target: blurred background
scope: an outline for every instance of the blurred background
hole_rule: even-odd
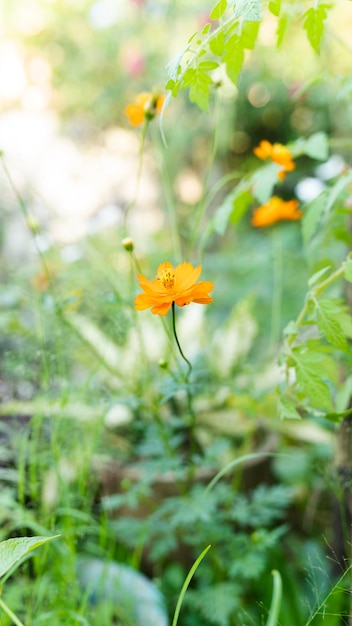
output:
[[[351,239],[338,222],[332,231],[304,246],[299,223],[284,223],[273,229],[253,229],[250,220],[254,205],[221,235],[213,229],[201,249],[198,237],[237,183],[261,165],[252,150],[263,139],[285,144],[321,131],[329,137],[330,156],[325,163],[303,156],[278,190],[283,199],[297,198],[303,206],[312,201],[351,164],[352,91],[350,34],[352,26],[352,2],[337,2],[331,10],[320,56],[315,54],[301,25],[306,3],[295,3],[278,49],[278,19],[265,13],[254,51],[246,50],[244,68],[236,87],[221,68],[216,69],[218,85],[207,115],[190,102],[186,91],[171,100],[163,118],[164,143],[157,118],[149,125],[141,153],[142,128],[132,128],[123,110],[142,91],[165,93],[169,66],[193,35],[207,25],[213,2],[178,0],[0,0],[0,282],[0,539],[21,534],[63,532],[52,563],[47,552],[25,568],[21,585],[8,586],[13,608],[27,613],[28,624],[132,624],[97,611],[88,618],[76,574],[78,557],[85,555],[127,563],[153,577],[163,592],[171,615],[189,564],[213,537],[215,553],[189,603],[185,625],[212,624],[227,626],[258,623],[270,603],[272,567],[282,566],[288,590],[283,623],[301,625],[329,586],[332,568],[341,572],[341,553],[335,552],[336,528],[330,492],[335,490],[333,427],[319,417],[295,422],[277,420],[276,388],[280,381],[278,358],[283,328],[301,311],[309,275],[345,255]],[[186,307],[178,317],[181,342],[194,367],[196,406],[204,455],[199,461],[202,469],[216,471],[238,456],[259,450],[278,455],[273,461],[243,471],[197,508],[199,491],[167,495],[159,515],[150,488],[157,471],[184,479],[184,458],[179,455],[179,420],[185,401],[168,366],[177,363],[167,332],[149,312],[136,316],[133,305],[138,267],[121,243],[126,233],[123,220],[129,206],[128,235],[133,238],[135,257],[144,275],[152,278],[160,261],[203,263],[202,279],[214,281],[214,303],[208,307]],[[110,463],[142,462],[144,475],[123,478],[120,486],[109,484]],[[157,518],[130,519],[129,512],[146,502]],[[212,595],[206,604],[210,587],[218,593],[219,614],[212,615]],[[239,558],[229,565],[228,540]],[[336,626],[341,604],[335,604],[335,619],[323,626]],[[187,556],[179,549],[178,540],[192,549]],[[331,569],[325,558],[327,546],[334,562]],[[234,492],[239,505],[233,513]],[[120,518],[113,512],[122,505]]]

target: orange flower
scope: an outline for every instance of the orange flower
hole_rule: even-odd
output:
[[[281,144],[277,143],[272,144],[266,140],[262,140],[257,147],[255,147],[253,151],[256,156],[261,160],[265,160],[269,158],[274,162],[281,166],[282,168],[278,173],[278,177],[283,180],[285,177],[287,172],[293,171],[296,166],[292,159],[292,155],[288,148]]]
[[[202,268],[201,264],[195,268],[188,262],[180,263],[175,269],[170,262],[166,262],[159,265],[156,279],[150,281],[142,275],[138,275],[140,286],[145,292],[137,295],[135,299],[135,309],[140,310],[144,310],[151,307],[152,313],[163,316],[167,314],[173,302],[181,307],[189,304],[193,302],[201,304],[207,304],[213,301],[213,298],[208,295],[208,292],[213,290],[213,283],[204,281],[196,282],[201,273]]]
[[[148,92],[144,92],[137,95],[135,102],[128,105],[127,106],[124,111],[133,126],[140,126],[145,120],[149,121],[153,119],[157,113],[160,113],[165,99],[163,95],[156,94]]]
[[[298,208],[299,204],[297,200],[293,199],[289,201],[284,201],[280,198],[274,195],[266,204],[262,205],[254,211],[251,222],[254,227],[262,227],[271,225],[282,220],[296,221],[302,217],[302,212]]]

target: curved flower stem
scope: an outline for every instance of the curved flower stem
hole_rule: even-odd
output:
[[[173,301],[172,306],[172,322],[173,332],[179,352],[185,362],[188,366],[188,371],[185,377],[187,399],[189,418],[188,430],[189,440],[188,456],[189,464],[189,480],[192,480],[194,468],[193,461],[194,454],[197,449],[197,443],[195,437],[196,415],[194,411],[192,393],[189,384],[189,379],[192,372],[192,366],[190,362],[186,357],[183,352],[177,336],[175,320],[175,304]]]
[[[190,375],[192,371],[192,366],[190,362],[184,354],[180,344],[178,338],[176,330],[175,313],[175,302],[172,302],[172,322],[173,332],[176,342],[179,351],[181,356],[188,366],[188,371],[186,377],[186,382],[188,383]]]
[[[138,156],[138,166],[136,178],[136,183],[134,196],[127,206],[125,210],[123,222],[123,230],[126,234],[127,230],[127,222],[129,215],[130,211],[136,203],[138,196],[140,184],[142,170],[144,147],[145,143],[145,139],[149,123],[147,120],[143,126],[141,135],[139,151]]]
[[[157,134],[153,128],[153,133],[152,137],[155,149],[155,153],[157,158],[161,177],[162,187],[164,195],[167,215],[175,258],[180,260],[183,258],[182,251],[182,245],[180,235],[180,230],[178,226],[176,209],[173,189],[173,185],[167,163],[163,151],[164,147],[158,134]]]

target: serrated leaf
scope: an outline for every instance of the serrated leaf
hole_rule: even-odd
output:
[[[232,621],[230,617],[238,611],[240,604],[240,589],[237,583],[227,581],[214,584],[210,587],[203,588],[198,590],[190,590],[189,596],[193,606],[197,608],[201,619],[208,621],[215,626],[226,626]]]
[[[352,282],[352,259],[348,259],[344,264],[344,277],[347,281]]]
[[[60,536],[55,534],[55,536],[47,537],[38,536],[30,537],[13,538],[0,542],[0,579],[6,573],[27,554],[41,545]]]
[[[182,78],[182,86],[184,89],[189,87],[195,81],[196,77],[196,69],[194,68],[188,68],[184,73],[184,74]]]
[[[241,17],[246,20],[251,21],[261,21],[261,0],[237,0],[235,7],[234,13],[235,17]]]
[[[320,45],[324,30],[324,23],[327,16],[327,10],[330,6],[325,4],[320,4],[316,7],[312,7],[302,16],[305,18],[304,21],[303,26],[307,33],[308,40],[317,54],[320,50]]]
[[[210,18],[214,20],[219,19],[223,15],[226,10],[227,6],[227,0],[219,0],[219,1],[212,10],[210,14]]]
[[[190,89],[189,95],[190,101],[197,105],[200,109],[206,113],[208,113],[209,107],[209,89],[200,83],[199,85],[193,85]]]
[[[270,12],[274,15],[278,17],[280,13],[281,7],[281,0],[271,0],[269,3],[268,7]]]
[[[285,398],[281,397],[278,401],[278,410],[280,419],[301,419],[301,416],[296,409],[292,403],[290,402]]]
[[[244,49],[243,44],[240,38],[237,34],[233,34],[230,38],[226,43],[225,49],[225,53],[223,59],[225,63],[226,67],[226,71],[228,76],[233,83],[236,84],[241,70],[243,65],[244,59]]]
[[[311,352],[300,354],[296,352],[294,355],[296,375],[298,383],[313,405],[319,408],[330,411],[332,410],[332,405],[329,387],[327,385],[317,373],[317,365],[322,356]],[[316,362],[313,361],[316,357]]]
[[[348,350],[348,344],[342,328],[336,316],[341,310],[336,306],[335,302],[327,299],[328,300],[320,300],[317,304],[317,324],[320,331],[325,337],[328,342],[342,351],[347,352]]]

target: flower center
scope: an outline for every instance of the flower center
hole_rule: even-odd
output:
[[[157,277],[161,282],[164,288],[169,291],[174,287],[175,275],[175,274],[170,268],[166,268],[159,273]]]

